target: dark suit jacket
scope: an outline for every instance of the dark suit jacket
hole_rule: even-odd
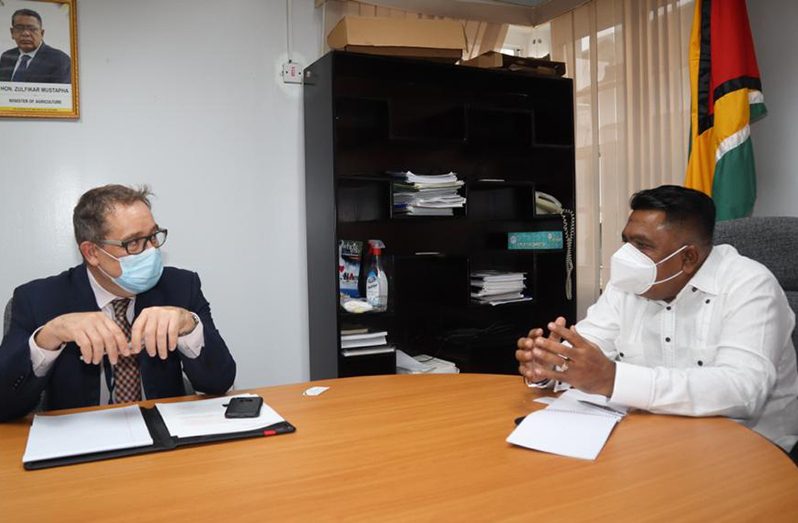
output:
[[[42,43],[34,58],[29,63],[23,77],[16,80],[22,82],[45,83],[71,83],[71,64],[69,56],[59,50]],[[0,58],[0,81],[10,81],[20,52],[17,47],[4,52]]]
[[[17,288],[13,297],[11,326],[0,347],[0,421],[21,417],[35,408],[43,391],[46,391],[46,409],[56,409],[98,405],[100,400],[100,366],[82,363],[78,346],[74,343],[67,344],[46,376],[38,377],[33,373],[28,339],[35,330],[57,316],[73,312],[86,312],[99,310],[89,282],[85,265],[80,265],[55,276],[30,282]],[[135,297],[135,317],[145,308],[158,305],[179,306],[197,314],[203,323],[204,344],[199,357],[192,359],[186,357],[178,350],[171,352],[166,360],[148,356],[144,350],[138,356],[143,386],[147,399],[184,395],[183,370],[196,391],[222,395],[232,386],[237,366],[212,320],[209,304],[201,292],[200,279],[196,273],[167,266],[160,280],[154,288]]]

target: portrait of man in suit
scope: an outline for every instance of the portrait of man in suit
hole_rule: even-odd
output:
[[[18,9],[12,14],[11,37],[18,46],[4,52],[0,58],[0,81],[67,84],[71,83],[71,61],[69,56],[62,51],[48,45],[44,42],[45,30],[43,26],[42,18],[38,12],[30,9]]]

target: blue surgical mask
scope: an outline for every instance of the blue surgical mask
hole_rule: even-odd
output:
[[[122,273],[119,277],[114,277],[108,274],[98,266],[101,272],[110,278],[113,282],[126,291],[132,294],[139,294],[148,291],[156,285],[162,275],[163,266],[160,248],[153,248],[147,249],[141,253],[117,258],[101,248],[105,254],[120,262]]]

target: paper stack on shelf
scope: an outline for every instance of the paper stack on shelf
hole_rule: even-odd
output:
[[[412,357],[401,350],[396,350],[396,370],[397,374],[457,374],[460,372],[458,367],[454,363],[422,354]]]
[[[432,175],[421,175],[406,171],[388,173],[398,181],[393,183],[393,197],[394,213],[402,215],[446,216],[453,215],[453,208],[460,208],[465,205],[466,199],[458,194],[458,190],[465,183],[458,179],[456,173],[450,172],[446,174]]]
[[[532,297],[524,295],[526,274],[521,272],[505,272],[493,270],[486,270],[471,273],[471,296],[473,301],[494,306],[509,303],[528,301],[532,300]]]
[[[343,330],[340,339],[342,355],[346,357],[367,355],[372,354],[389,353],[395,351],[395,346],[387,344],[387,331],[373,332],[365,332],[347,333]]]

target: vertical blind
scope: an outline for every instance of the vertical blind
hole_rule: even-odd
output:
[[[688,50],[694,0],[593,0],[575,10],[551,21],[552,59],[566,62],[568,74],[574,81],[575,90],[577,207],[577,291],[578,317],[582,318],[588,306],[595,301],[609,275],[609,257],[621,244],[621,233],[628,216],[628,201],[633,192],[663,184],[682,185],[686,166],[689,136],[689,75]]]

